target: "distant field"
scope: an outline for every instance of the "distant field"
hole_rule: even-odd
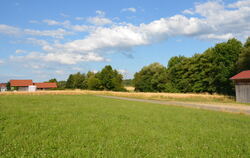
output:
[[[48,91],[38,91],[34,93],[26,92],[12,92],[0,93],[0,95],[17,94],[24,94],[33,95],[58,94],[77,95],[81,94],[102,95],[119,96],[124,97],[128,97],[146,99],[161,100],[174,101],[191,102],[212,103],[221,103],[232,104],[245,105],[236,103],[234,98],[228,96],[220,95],[201,94],[185,93],[187,94],[181,93],[156,93],[132,92],[133,88],[131,87],[126,88],[130,90],[130,92],[120,92],[104,91],[100,91],[80,90],[68,90]]]
[[[186,108],[169,106],[104,98],[88,95],[0,95],[0,157],[104,157],[108,158],[127,157],[192,157],[249,157],[250,153],[250,117],[245,115],[233,114]]]

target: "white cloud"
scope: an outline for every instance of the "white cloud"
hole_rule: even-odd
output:
[[[25,53],[27,51],[20,49],[18,49],[14,52],[17,54]]]
[[[95,25],[102,25],[111,24],[112,22],[110,19],[102,17],[91,17],[87,19],[88,22]]]
[[[51,26],[56,26],[54,25],[62,26],[67,29],[69,29],[73,31],[80,32],[89,31],[92,27],[85,25],[72,25],[70,21],[67,20],[63,22],[61,22],[49,19],[45,19],[44,21],[43,19],[43,22]]]
[[[63,29],[60,28],[56,30],[39,30],[25,29],[24,32],[26,34],[36,36],[47,36],[55,38],[65,38],[63,37],[67,35],[71,35],[74,33],[70,32],[69,32]]]
[[[217,40],[225,40],[235,37],[230,33],[226,34],[219,35],[215,34],[211,34],[201,35],[200,38],[205,39],[210,39],[214,40],[212,39]]]
[[[21,34],[21,30],[17,27],[7,25],[3,24],[0,24],[0,33],[10,35],[20,35]]]
[[[56,42],[50,44],[43,41],[33,41],[40,44],[44,52],[35,55],[31,53],[25,56],[25,59],[29,59],[32,60],[37,57],[46,62],[57,62],[63,64],[76,64],[80,62],[93,61],[107,61],[104,56],[109,53],[123,52],[127,52],[131,50],[136,46],[149,45],[154,43],[163,41],[170,37],[183,36],[209,40],[226,40],[230,38],[235,37],[240,39],[245,38],[250,35],[250,6],[245,5],[243,8],[241,3],[235,3],[227,5],[227,6],[218,1],[207,1],[209,2],[196,4],[193,9],[192,7],[190,10],[194,16],[189,17],[182,15],[177,15],[170,17],[158,19],[146,24],[135,25],[124,23],[114,24],[111,26],[100,26],[92,28],[88,35],[82,38],[64,43]],[[50,21],[46,21],[52,24],[65,25],[65,27],[73,26],[70,23]],[[97,11],[98,16],[93,18],[105,19],[105,13],[101,11]],[[104,22],[94,22],[99,25],[104,24]],[[248,4],[246,0],[243,4]],[[42,34],[40,31],[36,34]],[[228,6],[236,8],[228,8]],[[55,34],[54,37],[59,38]]]
[[[61,16],[65,18],[71,17],[70,16],[64,13],[60,13],[60,17]]]
[[[80,17],[75,17],[75,20],[84,20],[86,18]]]
[[[54,72],[58,75],[64,75],[65,74],[64,70],[57,70]]]
[[[25,29],[23,30],[17,27],[15,27],[3,24],[0,24],[0,33],[8,35],[24,35],[41,36],[46,36],[56,38],[64,38],[65,35],[72,35],[73,33],[60,28],[56,30],[41,30]]]
[[[249,7],[250,5],[250,1],[248,0],[240,0],[242,1],[238,1],[234,3],[228,5],[229,8],[236,8],[245,7]]]
[[[194,13],[192,10],[188,9],[185,10],[181,13],[193,15]]]
[[[120,11],[125,12],[126,12],[126,11],[135,13],[137,11],[136,8],[131,7],[129,8],[124,8]]]
[[[128,74],[129,72],[128,71],[123,69],[119,69],[118,72],[123,75],[124,79]]]
[[[107,14],[105,12],[100,10],[96,10],[96,14],[99,16],[103,17]]]
[[[78,71],[82,71],[83,69],[80,67],[73,67],[72,70]]]

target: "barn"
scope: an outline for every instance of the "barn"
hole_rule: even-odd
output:
[[[246,103],[250,103],[250,70],[246,70],[248,71],[243,71],[236,75],[230,78],[232,80],[235,82],[236,97],[236,101],[239,102]]]
[[[34,89],[33,85],[33,81],[31,80],[10,80],[10,84],[11,90],[26,91],[34,91],[31,89]]]
[[[47,82],[48,83],[34,83],[34,84],[37,88],[37,90],[48,90],[53,88],[57,88],[57,84],[56,83],[52,83],[51,81],[51,83]]]
[[[52,83],[48,82],[49,83],[33,83],[33,81],[31,80],[10,80],[10,84],[11,90],[23,91],[27,91],[32,92],[38,90],[46,90],[54,88],[57,88],[57,84],[56,83]]]

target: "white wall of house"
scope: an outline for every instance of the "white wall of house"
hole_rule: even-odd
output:
[[[30,85],[32,86],[22,87],[18,87],[18,91],[22,91],[35,92],[37,88],[36,86]]]
[[[0,91],[2,92],[7,91],[7,87],[0,87]]]
[[[35,92],[37,88],[36,86],[29,86],[28,89],[29,92]]]

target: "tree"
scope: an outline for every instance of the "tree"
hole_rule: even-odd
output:
[[[88,89],[93,90],[102,90],[103,88],[101,85],[101,81],[97,78],[94,76],[90,76],[87,81],[87,85]]]
[[[74,83],[74,78],[72,74],[70,74],[66,82],[66,88],[73,89],[75,88]]]
[[[46,82],[50,82],[57,83],[57,79],[55,78],[53,78],[48,81]]]
[[[62,89],[61,90],[66,88],[66,83],[68,82],[64,81],[58,81],[57,83],[58,89]]]
[[[234,87],[233,82],[228,79],[238,72],[237,69],[237,64],[236,64],[240,53],[242,49],[242,43],[239,41],[235,39],[231,39],[226,42],[218,44],[213,48],[212,59],[213,59],[212,64],[212,70],[210,75],[212,78],[212,83],[215,88],[217,93],[224,94],[228,94],[232,95],[234,92]]]
[[[135,91],[150,92],[161,92],[165,91],[167,81],[167,77],[166,68],[160,64],[158,63],[154,63],[144,67],[141,70],[134,75]]]
[[[87,84],[86,75],[84,74],[82,74],[79,72],[75,74],[70,74],[69,78],[67,80],[66,84],[66,88],[74,89],[78,88],[76,89],[87,89]]]
[[[122,84],[122,75],[118,73],[118,71],[117,70],[113,70],[113,68],[109,65],[108,65],[104,67],[100,72],[96,74],[96,77],[100,80],[101,84],[102,87],[106,90],[123,91],[125,90],[124,86]]]
[[[250,70],[250,38],[249,36],[246,42],[245,41],[244,47],[241,52],[239,56],[238,63],[237,61],[238,72],[240,72],[246,70]]]

